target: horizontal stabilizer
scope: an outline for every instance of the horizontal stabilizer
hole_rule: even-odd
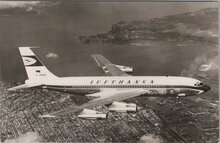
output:
[[[34,87],[40,86],[42,84],[23,84],[21,85],[7,89],[9,91],[13,91],[23,89]]]
[[[9,91],[15,91],[16,90],[28,88],[28,85],[27,84],[23,84],[21,85],[7,89]]]

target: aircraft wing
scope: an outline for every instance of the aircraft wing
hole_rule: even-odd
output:
[[[143,89],[133,89],[119,90],[115,90],[113,89],[112,91],[108,90],[97,93],[86,95],[88,96],[99,97],[99,98],[92,100],[86,103],[79,106],[75,105],[71,106],[67,108],[50,114],[49,115],[54,117],[58,116],[67,115],[65,114],[75,113],[80,111],[84,109],[91,109],[100,106],[104,105],[109,104],[115,101],[121,101],[138,96],[147,93],[147,91]],[[48,116],[47,114],[42,116]]]
[[[90,56],[94,59],[98,66],[102,68],[106,75],[115,76],[131,76],[119,68],[122,67],[128,68],[130,67],[121,66],[113,64],[108,60],[106,58],[99,54],[95,54],[97,55],[92,55]]]

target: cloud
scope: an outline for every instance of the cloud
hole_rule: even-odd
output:
[[[162,139],[161,141],[160,139],[155,137],[152,135],[145,135],[141,137],[139,143],[162,143]]]
[[[196,57],[193,62],[189,65],[188,69],[183,70],[181,74],[182,76],[186,76],[193,77],[197,74],[199,69],[201,65],[206,63],[207,61],[207,56],[205,55],[200,55]]]
[[[28,8],[32,6],[34,6],[40,3],[39,1],[0,1],[0,9],[16,8]]]
[[[207,75],[207,74],[212,76],[216,76],[216,73],[218,73],[218,56],[215,52],[214,54],[214,56],[213,53],[209,55],[205,55],[207,54],[197,56],[189,66],[188,68],[182,71],[181,75],[184,76],[195,77],[199,75],[203,75],[201,74]]]
[[[56,53],[50,52],[46,55],[46,58],[58,58],[59,57]]]
[[[10,139],[5,141],[5,143],[40,143],[41,139],[42,139],[37,132],[28,132],[24,134],[15,139]]]

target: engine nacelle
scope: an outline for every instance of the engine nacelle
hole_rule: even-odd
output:
[[[133,68],[131,67],[119,65],[114,65],[117,67],[121,70],[128,73],[133,72]]]
[[[83,109],[83,110],[77,117],[85,119],[107,119],[107,114],[101,112],[88,109]]]
[[[109,107],[109,111],[120,112],[136,112],[137,111],[137,107],[136,104],[132,103],[117,102],[113,102]]]

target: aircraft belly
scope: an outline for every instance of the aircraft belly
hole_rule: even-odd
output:
[[[100,92],[100,90],[98,89],[77,89],[71,88],[73,89],[67,89],[70,91],[76,94],[90,94]]]
[[[57,88],[53,87],[47,87],[47,89],[51,90],[55,90],[59,91],[72,93],[75,94],[90,94],[100,92],[100,89],[97,89],[91,88],[92,89],[88,88],[68,88],[58,87],[60,88],[56,87]]]

